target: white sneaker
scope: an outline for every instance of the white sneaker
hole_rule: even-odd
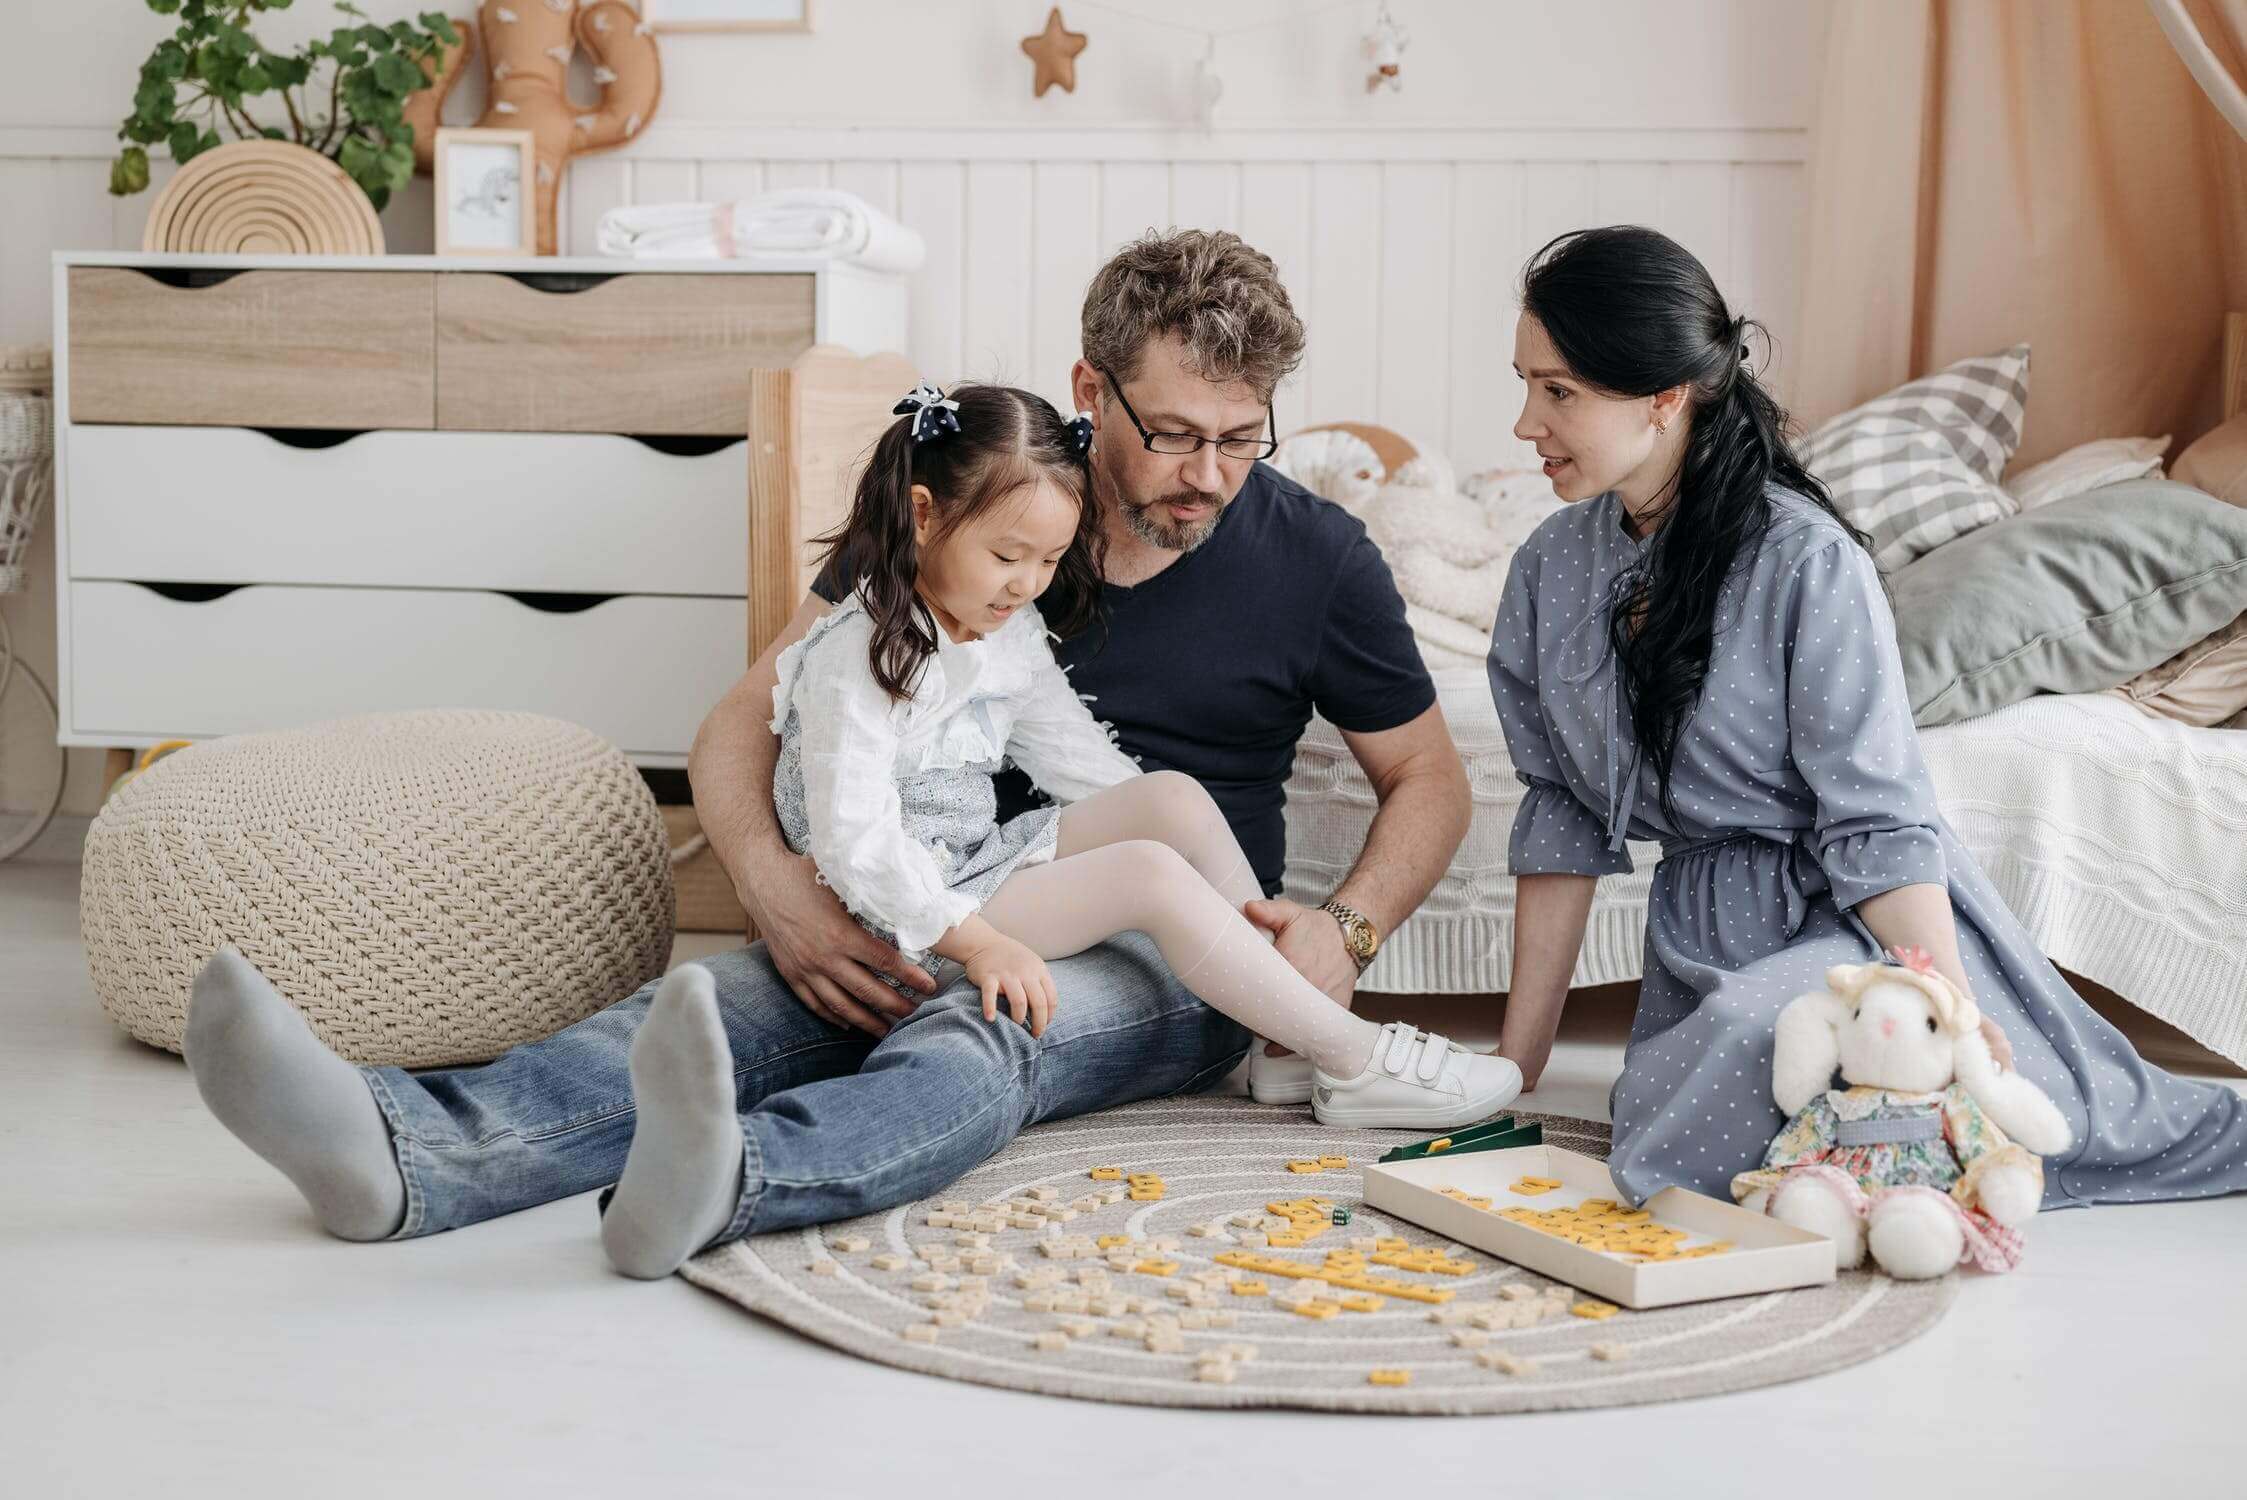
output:
[[[1450,1129],[1471,1124],[1492,1115],[1516,1098],[1523,1082],[1517,1065],[1504,1057],[1470,1052],[1440,1035],[1419,1031],[1403,1021],[1385,1024],[1366,1068],[1355,1077],[1341,1080],[1317,1070],[1313,1095],[1314,1115],[1324,1125],[1376,1128]]]
[[[1248,1074],[1248,1086],[1251,1097],[1258,1103],[1273,1105],[1300,1105],[1312,1099],[1314,1067],[1309,1058],[1293,1053],[1273,1057],[1266,1053],[1267,1038],[1253,1037]]]

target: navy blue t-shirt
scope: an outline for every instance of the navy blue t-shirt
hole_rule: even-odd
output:
[[[1195,777],[1221,807],[1267,895],[1280,892],[1285,854],[1284,791],[1298,739],[1314,709],[1343,731],[1369,733],[1395,728],[1423,714],[1437,700],[1386,562],[1355,516],[1259,463],[1204,544],[1140,585],[1104,587],[1105,623],[1055,646],[1056,655],[1096,718],[1114,724],[1119,744],[1147,770],[1173,769]],[[998,779],[999,817],[1010,818],[1044,800],[1023,774],[1010,768]],[[844,595],[832,576],[822,576],[814,589],[832,604]]]

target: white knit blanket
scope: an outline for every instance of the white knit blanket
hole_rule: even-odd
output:
[[[2197,728],[2146,716],[2115,695],[2043,696],[1983,717],[1921,733],[1945,816],[2038,944],[2055,963],[2105,986],[2234,1061],[2247,1065],[2247,731]],[[1413,918],[1389,938],[1363,982],[1371,992],[1494,993],[1508,988],[1514,891],[1504,856],[1520,793],[1481,668],[1436,671],[1441,705],[1470,776],[1475,817],[1447,874]],[[1301,741],[1288,790],[1286,892],[1314,904],[1332,892],[1360,852],[1376,803],[1370,786],[1333,726],[1315,719]],[[1658,848],[1633,842],[1634,873],[1600,881],[1573,983],[1590,986],[1639,978],[1648,886]]]

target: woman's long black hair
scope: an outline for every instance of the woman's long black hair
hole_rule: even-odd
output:
[[[1833,516],[1869,551],[1869,538],[1839,515],[1826,488],[1802,466],[1789,444],[1787,416],[1748,365],[1748,331],[1770,336],[1762,324],[1732,314],[1707,270],[1692,254],[1663,234],[1638,225],[1579,230],[1553,239],[1533,256],[1524,274],[1522,309],[1539,321],[1574,377],[1605,395],[1638,398],[1686,385],[1688,433],[1682,468],[1651,520],[1654,527],[1641,562],[1619,579],[1608,627],[1642,757],[1655,768],[1663,811],[1677,824],[1670,784],[1675,747],[1709,674],[1720,597],[1734,570],[1758,551],[1773,517],[1767,493],[1773,484],[1796,493]]]
[[[874,628],[869,659],[876,680],[894,700],[909,697],[924,661],[937,650],[937,622],[917,591],[920,551],[915,535],[911,487],[922,484],[931,492],[935,519],[928,545],[939,546],[959,527],[1044,478],[1075,498],[1079,513],[1076,534],[1037,605],[1046,627],[1066,639],[1099,619],[1104,538],[1092,496],[1087,458],[1058,412],[1045,399],[1023,389],[968,383],[946,393],[957,405],[958,430],[914,442],[914,416],[901,416],[883,433],[859,479],[851,511],[841,526],[817,539],[819,572],[861,592]]]

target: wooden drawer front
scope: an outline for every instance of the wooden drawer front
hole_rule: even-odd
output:
[[[455,430],[582,431],[663,434],[745,434],[747,425],[749,373],[755,367],[784,367],[814,342],[814,277],[809,274],[646,274],[612,276],[575,291],[544,290],[502,273],[447,273],[437,283],[437,426]],[[564,274],[553,281],[566,287],[589,279]]]
[[[611,435],[371,432],[328,447],[302,448],[250,428],[73,427],[67,438],[68,572],[72,577],[169,581],[401,586],[622,594],[746,595],[748,523],[744,442],[693,457],[667,453],[632,439]]]
[[[684,756],[703,717],[740,675],[746,663],[746,618],[739,600],[625,596],[576,613],[545,613],[498,593],[251,586],[204,602],[180,602],[133,583],[86,582],[70,584],[70,716],[76,733],[196,738],[287,727],[347,714],[426,707],[481,707],[537,711],[580,723],[635,756]]]
[[[129,268],[74,267],[68,273],[69,416],[73,422],[220,424],[278,427],[427,428],[433,425],[435,381],[431,272],[244,271],[208,285],[176,286]]]

